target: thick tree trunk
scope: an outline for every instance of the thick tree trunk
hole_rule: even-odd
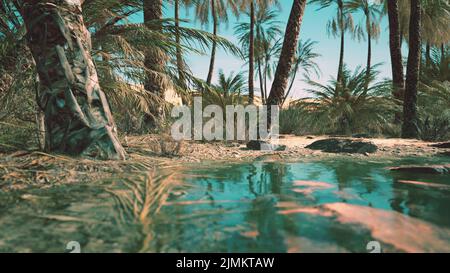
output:
[[[211,86],[212,78],[214,73],[215,59],[217,47],[217,43],[213,40],[212,47],[212,48],[210,60],[209,70],[207,78],[207,84]],[[214,36],[217,36],[218,22],[217,12],[216,11],[215,0],[211,0],[211,11],[213,19],[213,32]]]
[[[255,17],[255,5],[254,0],[251,0],[250,7],[250,20],[249,51],[249,74],[248,78],[249,98],[249,104],[253,104],[254,100],[254,39]]]
[[[268,100],[268,105],[280,105],[282,104],[289,77],[295,58],[295,54],[299,39],[301,25],[306,5],[307,0],[294,0],[293,4],[287,25],[282,49],[271,90]]]
[[[165,53],[158,49],[153,47],[154,48],[148,48],[145,52],[145,66],[148,71],[144,85],[146,91],[156,94],[162,102],[164,99],[164,94],[168,84],[167,80],[164,76],[165,65],[167,57],[166,57]],[[144,0],[143,3],[144,19],[144,23],[148,24],[162,19],[162,0]],[[154,104],[151,110],[152,116],[148,116],[147,119],[146,125],[150,127],[154,127],[158,124],[158,120],[163,118],[163,109],[159,102]],[[161,28],[153,25],[152,29],[160,32]]]
[[[411,0],[411,8],[409,32],[409,50],[406,80],[406,87],[404,99],[404,110],[403,114],[404,118],[402,130],[402,138],[417,138],[419,135],[417,109],[417,89],[418,85],[420,64],[421,48],[421,7],[420,0]]]
[[[37,66],[40,82],[39,103],[44,109],[45,114],[46,138],[45,147],[47,151],[76,155],[99,157],[106,159],[125,159],[125,152],[118,140],[115,124],[105,95],[99,85],[96,69],[90,54],[91,48],[90,34],[84,25],[80,1],[66,0],[25,0],[21,13],[28,31],[28,42]]]
[[[388,0],[387,3],[388,12],[389,28],[389,35],[390,52],[392,73],[393,85],[393,97],[399,101],[403,101],[405,84],[404,79],[404,71],[402,59],[402,55],[401,48],[402,40],[400,30],[399,15],[398,0]],[[400,124],[401,120],[401,113],[395,113],[395,122]]]

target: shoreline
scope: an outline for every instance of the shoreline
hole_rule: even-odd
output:
[[[129,158],[125,161],[106,161],[83,158],[74,158],[62,155],[53,155],[35,151],[18,151],[7,154],[0,154],[0,190],[4,192],[25,189],[31,187],[46,188],[54,186],[107,180],[125,179],[135,175],[147,174],[155,170],[176,173],[199,165],[209,167],[219,163],[232,164],[259,162],[276,162],[317,161],[323,159],[351,159],[371,161],[392,160],[400,160],[406,158],[431,158],[445,162],[450,162],[450,158],[439,154],[450,151],[449,149],[430,147],[434,143],[415,140],[372,138],[352,138],[359,141],[369,141],[375,144],[378,148],[377,152],[369,154],[330,153],[304,148],[313,142],[332,137],[322,136],[313,136],[303,137],[284,135],[280,138],[277,144],[286,145],[286,151],[260,151],[248,150],[245,143],[211,142],[207,143],[195,142],[184,142],[179,148],[180,155],[167,156],[158,151],[161,147],[161,143],[168,146],[177,144],[168,140],[166,144],[159,135],[146,135],[144,136],[132,136],[125,138],[125,145]]]

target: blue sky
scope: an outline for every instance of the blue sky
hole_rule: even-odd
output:
[[[310,39],[317,42],[315,49],[316,52],[323,55],[316,60],[322,72],[320,78],[314,77],[311,79],[324,83],[336,76],[339,56],[339,39],[328,36],[326,30],[327,21],[336,13],[333,7],[325,9],[318,10],[318,6],[308,4],[304,16],[300,35],[300,39],[305,40]],[[386,15],[382,21],[380,38],[377,42],[373,41],[372,63],[382,63],[380,78],[390,77],[389,37],[387,18]],[[365,66],[367,55],[367,44],[364,40],[360,42],[351,40],[349,36],[346,42],[345,63],[352,69],[358,66]],[[227,74],[231,72],[240,73],[246,73],[247,67],[243,61],[221,50],[216,54],[215,80],[220,69]],[[209,55],[202,56],[194,55],[187,55],[186,60],[194,74],[200,78],[206,79],[209,63]],[[230,15],[230,21],[219,25],[219,35],[228,39],[233,42],[237,42],[234,33],[234,27],[238,20],[235,16]],[[190,22],[181,24],[186,27],[191,27],[200,28],[204,30],[211,31],[212,27],[207,27],[201,26],[199,22],[195,22],[195,13],[192,9],[186,11],[183,7],[180,17]],[[280,0],[281,8],[279,15],[279,21],[281,21],[281,27],[284,31],[286,27],[286,22],[289,16],[292,0]],[[308,86],[302,81],[302,77],[297,77],[293,91],[293,97],[304,97],[309,95],[305,90]],[[164,9],[164,16],[167,18],[172,18],[174,13],[172,5],[167,5]],[[355,24],[363,20],[362,16],[354,16]],[[239,20],[247,20],[247,16],[241,16]],[[255,86],[259,87],[259,83],[256,78]]]

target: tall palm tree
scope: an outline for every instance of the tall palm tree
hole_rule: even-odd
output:
[[[385,10],[387,9],[389,24],[389,38],[390,52],[392,75],[393,87],[393,95],[396,100],[401,101],[403,100],[404,88],[405,83],[404,80],[404,73],[402,57],[401,44],[401,35],[399,17],[399,9],[398,0],[386,0]],[[396,113],[395,122],[401,122],[400,113]]]
[[[417,90],[419,78],[419,70],[421,54],[421,15],[422,13],[421,0],[410,0],[411,4],[409,35],[409,50],[407,66],[406,81],[406,87],[404,97],[403,119],[402,132],[402,138],[417,138],[419,135],[417,109]]]
[[[282,33],[279,25],[281,21],[277,21],[278,11],[270,7],[264,5],[257,8],[254,26],[255,37],[253,39],[256,68],[259,78],[262,99],[264,103],[267,96],[267,79],[269,67],[269,62],[271,58],[272,48],[277,45],[277,42]],[[235,28],[235,32],[238,38],[240,44],[244,51],[249,53],[251,29],[251,22],[244,22],[236,25]],[[250,61],[250,57],[248,54],[246,58],[249,63]]]
[[[276,71],[274,76],[274,80],[272,86],[268,99],[268,105],[280,105],[283,101],[289,78],[295,59],[295,54],[298,44],[301,25],[306,5],[307,0],[294,0],[292,6],[285,33],[284,41]]]
[[[303,70],[305,78],[309,78],[312,72],[319,77],[320,71],[319,65],[316,63],[315,59],[322,56],[314,51],[314,46],[318,43],[309,39],[305,41],[300,40],[296,53],[295,59],[295,63],[294,68],[291,73],[289,86],[285,95],[282,105],[284,105],[292,90],[295,81],[300,70]]]
[[[382,13],[381,5],[367,0],[349,0],[344,6],[351,12],[361,11],[364,15],[365,19],[363,26],[357,26],[357,32],[362,34],[364,31],[367,35],[368,48],[366,69],[367,81],[367,87],[370,74],[372,55],[372,39],[377,40],[380,34],[380,21]]]
[[[329,34],[335,37],[340,36],[340,53],[337,80],[339,83],[341,79],[344,66],[345,42],[345,33],[349,32],[353,33],[354,28],[353,19],[352,15],[345,9],[345,0],[311,0],[310,3],[320,5],[320,9],[326,8],[331,6],[335,6],[336,10],[336,16],[330,20],[327,24],[327,30]]]
[[[200,0],[194,2],[196,6],[196,15],[201,24],[205,25],[209,24],[209,23],[212,18],[213,31],[213,35],[217,36],[218,32],[219,22],[227,22],[229,14],[228,9],[237,16],[239,12],[239,8],[235,0]],[[210,85],[214,74],[215,60],[217,48],[217,42],[212,42],[210,61],[206,83]]]
[[[164,73],[167,57],[165,53],[158,48],[147,48],[145,51],[145,66],[147,70],[146,77],[147,77],[144,83],[144,88],[149,92],[153,93],[162,100],[165,91],[168,85],[168,80],[164,77]],[[143,4],[144,24],[150,29],[154,31],[161,31],[161,26],[159,22],[162,18],[162,12],[163,4],[162,0],[144,0]],[[158,122],[163,116],[163,108],[159,105],[153,105],[150,115],[148,115],[146,119],[147,126],[151,128],[156,126]]]
[[[249,69],[248,74],[249,96],[249,103],[253,103],[254,97],[254,90],[255,58],[255,29],[257,17],[257,10],[266,8],[272,4],[278,4],[278,0],[240,0],[240,6],[241,10],[247,10],[250,18],[249,32],[248,39],[248,61]]]
[[[216,87],[216,89],[223,93],[224,97],[235,94],[240,94],[244,93],[245,89],[245,79],[243,75],[241,74],[236,74],[236,76],[233,72],[229,74],[231,75],[226,76],[223,72],[224,71],[219,71],[219,79],[218,84]]]
[[[95,156],[111,159],[125,159],[125,153],[117,137],[116,126],[109,107],[108,101],[99,84],[96,67],[91,56],[91,41],[89,32],[84,23],[80,1],[58,0],[48,0],[44,3],[39,0],[23,0],[18,8],[27,28],[30,49],[35,60],[41,86],[38,98],[38,104],[44,109],[46,132],[46,150],[53,152],[59,152],[69,154]]]
[[[178,77],[179,84],[183,87],[185,86],[186,82],[184,71],[185,71],[184,67],[183,52],[182,54],[181,40],[179,26],[180,28],[180,15],[179,17],[180,2],[183,2],[183,0],[174,0],[174,15],[176,31],[175,36],[177,46],[176,51],[176,58]]]

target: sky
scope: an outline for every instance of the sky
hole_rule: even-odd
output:
[[[318,10],[319,6],[308,4],[303,19],[300,35],[300,40],[305,40],[310,39],[317,42],[314,50],[322,56],[316,59],[322,73],[319,77],[312,76],[312,80],[325,84],[333,77],[336,77],[339,57],[340,43],[339,37],[335,38],[327,36],[326,26],[328,21],[335,13],[335,7]],[[372,64],[381,63],[380,70],[380,79],[391,77],[389,46],[389,37],[387,17],[382,18],[381,27],[381,33],[378,41],[373,41]],[[345,62],[352,70],[358,66],[365,67],[367,56],[367,41],[357,41],[351,40],[349,36],[346,40]],[[247,66],[243,60],[226,53],[222,50],[219,50],[216,56],[216,63],[213,83],[217,80],[219,70],[223,70],[227,76],[230,72],[247,74]],[[188,55],[186,61],[194,75],[205,80],[208,73],[209,62],[210,56]],[[237,44],[237,40],[234,34],[234,27],[238,22],[238,20],[246,20],[249,18],[241,15],[239,19],[230,14],[229,23],[221,23],[219,26],[219,35]],[[187,10],[182,8],[180,14],[181,18],[190,21],[186,23],[182,23],[182,26],[198,28],[208,31],[212,31],[212,26],[203,26],[195,20],[195,13],[193,9]],[[292,4],[292,0],[279,0],[281,8],[278,18],[281,24],[281,29],[285,31]],[[292,95],[294,98],[307,97],[309,94],[305,91],[308,87],[300,73],[293,87]],[[171,5],[164,6],[164,14],[165,18],[173,18],[174,11]],[[354,18],[355,23],[362,22],[363,17],[355,15]],[[257,77],[255,79],[255,87],[260,86]]]

